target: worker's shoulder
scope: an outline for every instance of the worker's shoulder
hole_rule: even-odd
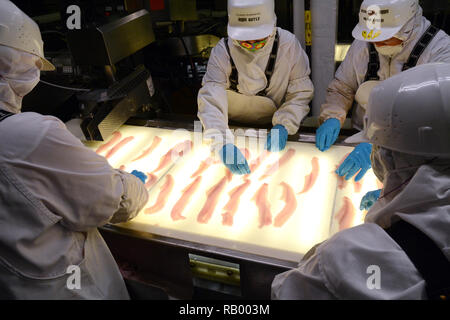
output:
[[[297,38],[294,34],[287,30],[277,27],[277,30],[279,35],[280,43],[280,47],[287,46],[291,46],[298,43],[299,44],[300,44],[299,40]]]
[[[26,140],[32,140],[36,141],[36,139],[41,138],[45,138],[46,134],[49,130],[56,129],[65,128],[64,123],[56,117],[45,115],[33,112],[23,112],[10,117],[5,120],[4,127],[5,132],[11,137],[16,137],[16,139],[22,138]]]
[[[423,280],[406,254],[401,248],[379,225],[372,223],[365,223],[358,226],[338,232],[328,240],[318,247],[317,251],[320,261],[321,272],[332,290],[340,299],[345,299],[364,298],[392,298],[396,295],[402,296],[404,287],[416,286],[417,290],[412,290],[410,298],[420,298],[422,287],[416,285]],[[383,290],[377,291],[367,290],[367,281],[374,272],[381,272],[383,276],[381,285]],[[398,287],[388,281],[398,281]]]

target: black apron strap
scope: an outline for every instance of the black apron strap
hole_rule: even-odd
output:
[[[0,122],[9,117],[13,115],[15,114],[4,110],[0,110]]]
[[[277,30],[275,38],[272,49],[267,66],[266,67],[265,74],[267,81],[267,86],[256,95],[261,96],[266,96],[266,92],[270,84],[271,78],[274,72],[275,68],[276,61],[279,48],[279,34]],[[228,37],[224,39],[227,52],[230,58],[231,68],[231,73],[229,79],[230,85],[229,89],[233,91],[238,92],[237,85],[238,87],[238,72],[232,57],[228,43]]]
[[[402,220],[401,220],[385,230],[389,235],[405,252],[426,282],[426,287],[427,295],[429,300],[445,300],[450,299],[450,263],[443,253],[429,237],[412,225]]]
[[[404,65],[402,71],[405,71],[416,66],[418,61],[420,57],[431,42],[440,30],[440,29],[431,25],[425,32],[419,40],[412,51],[409,57],[407,62]]]
[[[380,63],[378,53],[373,43],[369,43],[368,45],[369,53],[369,61],[366,76],[364,82],[370,81],[372,80],[379,81],[380,79],[378,75],[378,72],[380,68]]]

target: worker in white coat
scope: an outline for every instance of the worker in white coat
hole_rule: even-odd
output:
[[[348,113],[356,100],[352,115],[352,122],[353,128],[361,130],[363,126],[363,119],[366,111],[364,105],[371,90],[378,81],[387,79],[417,65],[435,62],[443,62],[450,63],[450,37],[443,31],[433,26],[422,14],[422,9],[419,5],[418,0],[364,0],[361,6],[359,17],[359,23],[353,30],[354,41],[328,88],[325,102],[322,106],[319,120],[321,124],[316,135],[316,145],[319,150],[326,151],[336,140]],[[363,143],[356,146],[355,150],[349,155],[336,172],[348,180],[356,174],[355,181],[359,181],[370,168],[370,162],[371,144]]]
[[[217,135],[213,145],[219,153],[224,163],[235,174],[248,174],[249,170],[247,161],[234,144],[234,138],[228,128],[228,119],[249,124],[270,124],[274,126],[267,138],[266,149],[273,152],[281,151],[285,148],[288,135],[296,134],[302,120],[310,112],[309,103],[313,96],[313,86],[309,77],[310,73],[309,60],[296,37],[291,33],[276,26],[276,19],[273,0],[228,0],[229,21],[228,26],[228,38],[222,39],[212,51],[208,64],[207,72],[203,79],[203,86],[198,93],[198,116],[202,123],[207,136]]]
[[[0,299],[130,299],[126,286],[114,259],[96,227],[109,223],[124,222],[134,217],[146,204],[148,197],[144,184],[137,176],[112,168],[105,159],[86,147],[67,130],[64,124],[56,118],[31,112],[20,113],[22,98],[32,90],[40,80],[40,70],[53,70],[54,66],[44,58],[41,35],[37,24],[8,0],[0,0],[0,204]]]
[[[296,268],[276,276],[272,284],[272,298],[280,299],[450,299],[450,236],[450,64],[441,63],[418,66],[384,81],[374,88],[369,100],[366,123],[363,130],[349,142],[368,142],[373,144],[372,161],[374,173],[385,184],[380,198],[367,213],[364,224],[339,232],[307,253]]]

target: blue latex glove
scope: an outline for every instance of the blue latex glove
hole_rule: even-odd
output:
[[[277,125],[272,128],[272,129],[269,134],[266,142],[265,149],[271,152],[277,152],[281,151],[285,149],[288,137],[288,132],[286,128],[282,125]],[[273,137],[273,142],[272,140]]]
[[[371,191],[366,194],[362,199],[360,205],[360,210],[369,210],[373,205],[379,198],[381,193],[381,189],[378,189],[380,190]]]
[[[323,152],[329,149],[336,141],[339,135],[341,127],[340,120],[333,118],[327,120],[317,129],[316,134],[316,146],[319,150]]]
[[[349,180],[359,171],[360,171],[355,179],[356,182],[362,179],[365,174],[371,167],[371,162],[370,157],[372,149],[372,145],[369,143],[362,143],[357,145],[350,155],[346,158],[342,164],[335,172],[340,176],[345,176],[345,180]]]
[[[219,153],[222,161],[225,165],[233,174],[237,174],[242,175],[249,174],[250,172],[249,166],[245,157],[241,152],[235,145],[231,144],[225,144]]]
[[[130,173],[140,179],[140,180],[145,184],[147,177],[145,174],[145,173],[135,170],[134,170]]]

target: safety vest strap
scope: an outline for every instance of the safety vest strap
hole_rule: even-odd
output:
[[[267,86],[256,95],[260,96],[266,96],[266,92],[270,84],[271,78],[274,72],[279,46],[279,35],[277,30],[275,38],[272,49],[265,71],[265,75],[267,80]],[[226,49],[230,58],[231,68],[231,73],[229,78],[230,86],[230,90],[237,92],[239,92],[237,87],[238,85],[238,71],[232,58],[228,43],[228,37],[224,39]]]
[[[416,66],[418,61],[420,57],[431,42],[440,30],[439,28],[435,27],[431,24],[430,26],[422,36],[415,46],[411,53],[410,57],[404,65],[402,71],[405,71]]]
[[[13,115],[15,114],[4,110],[0,110],[0,122],[9,117]]]
[[[398,221],[389,228],[385,229],[388,234],[404,251],[426,282],[426,291],[429,300],[445,300],[450,299],[450,263],[444,254],[440,249],[429,237],[412,225],[402,220]]]

